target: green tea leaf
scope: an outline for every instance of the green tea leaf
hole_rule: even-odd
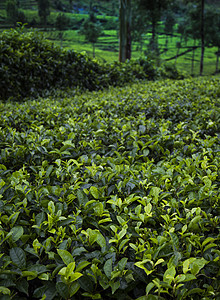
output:
[[[192,274],[185,274],[185,277],[184,282],[190,281],[198,278],[195,277],[197,276],[195,276]]]
[[[104,208],[102,203],[100,202],[101,203],[97,203],[93,208],[96,215],[100,217],[103,215]]]
[[[202,294],[204,291],[202,289],[198,288],[194,288],[190,290],[186,295],[188,296],[194,294]]]
[[[65,283],[61,282],[57,282],[56,284],[56,288],[60,296],[66,299],[68,299],[70,295],[69,294],[69,289],[67,285]]]
[[[77,196],[80,206],[81,206],[85,205],[88,201],[88,199],[86,195],[85,195],[83,191],[79,190],[77,190]]]
[[[118,234],[118,239],[120,240],[126,235],[127,231],[127,225],[124,227],[123,228]]]
[[[71,297],[77,293],[80,287],[80,284],[77,282],[73,282],[70,286],[69,292],[70,296]]]
[[[125,257],[121,259],[118,264],[118,267],[120,271],[123,271],[127,263],[128,259],[129,258],[125,258]]]
[[[131,240],[129,239],[123,239],[120,243],[118,248],[119,250],[120,252],[126,244]]]
[[[211,243],[207,245],[203,250],[203,252],[204,252],[211,248],[217,247],[217,244],[213,243]]]
[[[7,288],[3,286],[0,286],[0,294],[9,295],[11,294],[10,290]]]
[[[75,262],[72,262],[68,264],[66,268],[65,275],[66,277],[70,277],[74,272],[75,268]]]
[[[150,294],[149,293],[155,285],[155,284],[151,282],[147,285],[146,290],[146,295]]]
[[[161,190],[159,187],[152,187],[150,192],[150,196],[153,196],[155,201],[157,202],[158,200],[159,194]]]
[[[91,186],[90,188],[90,192],[95,199],[99,199],[99,193],[98,189],[94,186]]]
[[[57,251],[60,256],[65,264],[68,265],[71,263],[74,263],[75,261],[73,257],[67,250],[57,249]]]
[[[22,271],[22,275],[23,277],[27,277],[27,280],[31,280],[35,279],[38,275],[37,272],[33,271]]]
[[[76,272],[79,272],[83,269],[87,267],[87,266],[91,263],[87,261],[84,261],[80,262],[76,268]]]
[[[202,247],[203,247],[210,242],[213,242],[215,239],[211,237],[206,238],[203,242],[202,245]]]
[[[21,237],[23,235],[24,231],[22,226],[16,226],[11,229],[12,234],[12,238],[13,242],[17,242]]]
[[[191,268],[191,272],[193,275],[197,275],[202,268],[207,264],[207,261],[203,258],[199,259],[196,259],[192,264]]]
[[[47,178],[49,178],[50,174],[51,174],[53,169],[53,165],[50,165],[47,169],[45,176]]]
[[[199,215],[198,215],[194,217],[190,222],[188,226],[189,229],[194,231],[198,231],[199,229],[198,224],[202,217]]]
[[[18,268],[23,269],[26,267],[26,257],[25,253],[22,248],[16,247],[10,249],[10,257],[12,261]]]
[[[102,249],[103,253],[105,251],[106,245],[106,241],[102,234],[98,231],[97,232],[96,241]]]
[[[146,207],[144,208],[147,215],[150,215],[151,213],[152,207],[151,203],[148,203]]]
[[[190,268],[190,266],[189,268],[190,264],[196,260],[196,258],[191,257],[193,258],[188,259],[183,262],[183,272],[184,274],[188,272]]]
[[[25,278],[21,278],[23,279],[20,279],[17,283],[18,290],[23,293],[27,295],[27,297],[29,293],[28,288],[29,290],[29,284]]]
[[[173,281],[176,274],[175,266],[172,266],[166,270],[163,276],[163,281],[169,283],[167,284],[171,284],[172,280]]]
[[[114,294],[115,293],[118,288],[119,290],[120,284],[120,282],[118,281],[114,282],[110,282],[110,285],[112,290],[112,294]]]
[[[181,282],[185,282],[186,280],[186,275],[182,274],[181,274],[177,276],[176,275],[175,282],[177,283]]]
[[[154,264],[154,268],[155,267],[160,264],[164,262],[164,259],[160,259]]]
[[[81,277],[82,276],[84,275],[78,272],[76,272],[72,274],[71,277],[71,282],[75,281]]]
[[[49,277],[50,279],[49,274],[43,273],[41,274],[37,277],[41,280],[45,281],[49,281]]]
[[[112,258],[111,258],[107,260],[104,265],[104,268],[103,268],[106,275],[109,279],[111,278],[112,268]]]

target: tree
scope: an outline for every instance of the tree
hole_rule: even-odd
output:
[[[74,0],[69,0],[69,7],[71,12],[73,9],[73,5],[72,1]]]
[[[69,28],[70,24],[70,19],[63,13],[59,13],[56,19],[55,26],[58,31],[59,29],[58,37],[59,37],[61,48],[63,45],[63,41],[65,34],[64,30],[67,30]]]
[[[56,29],[60,30],[60,31],[68,29],[68,28],[70,24],[70,19],[63,13],[59,13],[56,18],[56,20],[55,25]]]
[[[176,52],[175,64],[176,66],[178,56],[179,54],[179,52],[181,48],[181,42],[176,42],[177,54]]]
[[[194,0],[194,2],[190,1],[191,2],[185,1],[188,3],[187,10],[187,17],[184,34],[185,34],[185,38],[190,37],[192,38],[194,42],[192,48],[192,55],[191,70],[191,74],[194,75],[194,67],[195,55],[196,45],[196,41],[201,41],[202,18],[201,15],[201,0]],[[200,71],[200,75],[201,73],[201,67],[203,70],[204,47],[203,49],[201,45],[201,50]],[[204,19],[203,22],[204,24]],[[201,44],[202,46],[202,41]]]
[[[15,0],[8,0],[6,3],[6,9],[7,17],[9,21],[10,22],[12,22],[15,26],[17,21],[18,15],[18,8],[17,4]]]
[[[215,73],[217,74],[219,71],[218,67],[219,63],[220,51],[220,43],[219,41],[218,49],[215,54],[216,54],[216,69]]]
[[[212,47],[217,47],[216,56],[216,68],[215,72],[217,73],[218,72],[218,68],[220,52],[220,12],[211,8],[208,10],[207,10],[205,18],[205,25],[206,23],[205,30],[205,37],[206,45]]]
[[[121,62],[125,62],[126,60],[131,58],[131,0],[120,0],[119,13],[120,24],[119,43],[119,61]]]
[[[168,10],[166,16],[166,18],[164,24],[164,29],[166,36],[167,34],[166,45],[168,44],[168,36],[173,34],[173,30],[174,26],[176,23],[176,21],[174,13],[170,10]]]
[[[168,8],[172,1],[170,0],[138,0],[138,1],[140,8],[141,9],[145,10],[148,14],[151,22],[152,32],[152,37],[150,45],[152,51],[156,51],[158,47],[156,39],[157,37],[157,27],[158,23],[161,19],[163,12]]]
[[[102,27],[100,23],[97,20],[93,11],[90,11],[90,14],[89,19],[85,20],[81,27],[79,33],[83,34],[88,42],[92,43],[93,49],[93,58],[95,58],[95,45],[97,42],[102,33]]]
[[[205,5],[205,0],[195,0],[190,2],[189,17],[188,22],[189,25],[187,29],[188,33],[196,40],[196,39],[200,40],[201,51],[200,64],[200,75],[204,74],[203,73],[204,60],[205,48],[210,45],[218,47],[219,43],[219,30],[220,26],[219,15],[214,7],[207,9]],[[218,60],[218,55],[217,56],[217,62]],[[190,1],[185,0],[185,1],[189,2]],[[217,53],[218,54],[218,50]]]
[[[180,35],[180,42],[181,44],[184,38],[186,44],[188,37],[188,33],[186,29],[187,29],[187,20],[185,19],[178,24],[177,33],[181,34]]]
[[[132,3],[132,17],[131,32],[132,42],[138,42],[140,46],[140,50],[142,54],[142,52],[144,40],[144,36],[148,29],[150,25],[149,19],[148,18],[146,12],[140,9],[138,4],[136,0],[135,2]]]
[[[38,0],[38,14],[41,20],[41,23],[44,24],[45,27],[47,23],[47,18],[50,14],[50,1],[48,0]]]
[[[201,51],[200,68],[200,76],[202,75],[203,71],[204,54],[205,50],[205,41],[204,26],[205,28],[204,19],[204,15],[205,11],[204,13],[205,7],[205,0],[201,0],[201,4],[200,2],[201,8],[201,32],[200,30],[201,37]]]

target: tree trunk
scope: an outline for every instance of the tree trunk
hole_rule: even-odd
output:
[[[177,60],[179,53],[180,47],[178,47],[177,50],[177,52],[175,60],[175,66],[177,64]]]
[[[126,59],[131,59],[131,0],[127,0],[127,23],[126,21],[127,25],[126,23],[127,29],[127,37],[126,54]]]
[[[200,68],[200,76],[202,76],[203,72],[204,53],[205,51],[205,43],[204,26],[204,12],[205,4],[205,0],[201,0],[201,51]]]
[[[121,62],[125,62],[126,60],[126,45],[127,35],[126,18],[126,6],[125,1],[121,0],[120,1],[120,7],[119,11],[120,21],[120,25],[119,42],[119,61]]]
[[[125,62],[126,60],[131,58],[131,0],[120,0],[120,7],[119,11],[120,19],[120,24],[119,43],[119,61],[121,62]]]
[[[95,58],[95,43],[93,43],[93,58]]]
[[[216,69],[215,73],[217,74],[218,72],[219,58],[220,54],[220,47],[218,47],[218,51],[216,53]]]
[[[165,46],[166,49],[168,46],[168,35],[166,35]]]
[[[58,36],[60,40],[60,46],[62,49],[63,45],[63,32],[60,31],[58,35]]]
[[[90,14],[93,10],[93,2],[94,1],[90,0],[89,7]]]
[[[195,53],[195,49],[196,41],[194,38],[194,42],[192,56],[191,73],[192,77],[194,74],[194,67]]]
[[[154,17],[152,20],[152,50],[154,51],[156,48],[156,23]]]
[[[143,38],[141,36],[140,45],[140,50],[142,56],[143,50]]]

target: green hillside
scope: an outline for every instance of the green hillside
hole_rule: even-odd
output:
[[[50,300],[73,299],[170,299],[177,300],[220,299],[219,265],[220,223],[219,217],[220,189],[219,157],[220,149],[220,79],[215,77],[174,81],[169,80],[130,85],[123,88],[111,88],[104,91],[80,93],[74,92],[56,92],[53,96],[27,101],[21,104],[13,102],[0,103],[0,151],[0,298],[5,300],[44,299]]]
[[[220,294],[220,127],[220,76],[202,76],[192,79],[187,61],[191,53],[177,57],[176,64],[164,63],[169,58],[177,55],[175,45],[180,36],[170,36],[168,43],[172,46],[158,59],[136,49],[140,45],[134,44],[134,59],[122,63],[116,62],[117,48],[117,30],[108,27],[117,17],[98,14],[99,21],[106,27],[96,46],[97,59],[91,58],[91,47],[75,29],[61,30],[53,27],[59,17],[71,19],[70,25],[77,27],[89,14],[65,12],[65,17],[54,9],[48,18],[46,32],[37,14],[37,10],[27,7],[19,10],[20,16],[35,20],[36,30],[21,25],[15,29],[11,28],[0,33],[0,290],[0,300],[87,300],[92,299],[115,300],[220,300]],[[206,48],[205,73],[214,73],[214,48]],[[161,21],[159,39],[162,50],[167,38]],[[5,22],[6,12],[0,9],[1,22]],[[195,49],[195,68],[200,55]],[[192,45],[192,39],[184,42],[185,48]],[[147,41],[151,38],[149,31],[145,37]],[[177,67],[189,72],[180,72]]]

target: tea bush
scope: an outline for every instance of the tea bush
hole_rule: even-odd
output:
[[[12,98],[15,100],[22,100],[27,97],[31,96],[36,97],[53,88],[64,88],[69,87],[74,88],[79,87],[80,89],[97,90],[110,86],[121,86],[127,83],[143,79],[148,79],[152,80],[158,78],[161,73],[151,60],[144,60],[130,61],[123,64],[119,63],[109,64],[101,64],[85,55],[71,51],[65,51],[60,48],[54,46],[50,43],[45,41],[43,36],[36,32],[25,32],[24,27],[15,30],[5,31],[0,35],[0,75],[1,79],[0,86],[0,99],[5,100]],[[164,71],[163,76],[169,77],[168,73]]]
[[[80,86],[89,89],[96,89],[99,83],[98,77],[104,73],[100,65],[83,55],[73,52],[65,52],[43,40],[43,36],[35,32],[24,33],[23,31],[16,30],[4,31],[1,37],[0,52],[1,65],[0,69],[1,83],[0,96],[3,100],[12,97],[18,100],[28,96],[36,96],[46,89],[50,89],[53,87]]]
[[[140,300],[159,299],[188,300],[207,299],[217,300],[220,296],[219,202],[220,196],[220,99],[220,78],[203,78],[174,81],[169,80],[130,85],[125,87],[111,88],[107,91],[87,92],[81,94],[60,92],[49,97],[20,103],[14,102],[0,103],[0,296],[1,300],[44,299],[48,300],[73,299],[135,299]]]

